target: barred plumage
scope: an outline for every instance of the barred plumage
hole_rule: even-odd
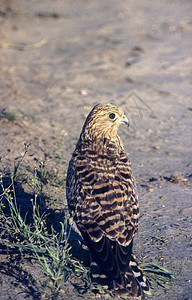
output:
[[[142,292],[149,293],[149,285],[138,266],[132,253],[133,238],[138,229],[138,222],[139,212],[137,192],[134,178],[132,172],[130,162],[117,133],[118,126],[122,123],[128,124],[128,120],[125,116],[123,110],[115,105],[111,104],[102,105],[98,104],[91,111],[86,120],[76,147],[69,164],[66,185],[68,205],[76,223],[91,253],[92,259],[91,267],[93,280],[107,286],[116,294],[126,294],[135,297],[140,296]]]

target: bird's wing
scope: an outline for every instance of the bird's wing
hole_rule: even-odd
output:
[[[134,235],[137,230],[138,216],[138,210],[136,190],[129,162],[121,161],[117,162],[111,161],[109,157],[95,157],[92,153],[92,157],[89,161],[87,156],[80,156],[72,159],[68,172],[67,186],[71,187],[68,193],[68,202],[69,206],[74,212],[76,222],[95,261],[109,274],[111,278],[117,278],[119,274],[124,273],[128,269],[132,246],[132,240]]]

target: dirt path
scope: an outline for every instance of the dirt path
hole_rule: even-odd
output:
[[[113,102],[123,108],[131,120],[132,126],[128,133],[124,128],[120,132],[125,147],[130,154],[134,172],[138,185],[141,215],[139,233],[135,241],[135,251],[140,259],[148,262],[153,261],[178,274],[172,287],[160,288],[154,292],[152,299],[188,300],[192,298],[192,288],[191,284],[192,274],[191,236],[192,222],[192,140],[191,136],[192,124],[191,76],[192,62],[191,52],[192,26],[192,5],[190,0],[176,1],[125,0],[85,1],[22,0],[10,1],[2,0],[0,10],[0,142],[1,170],[5,173],[14,168],[14,163],[23,155],[25,148],[24,144],[31,144],[21,167],[23,173],[45,162],[47,167],[57,171],[60,177],[66,171],[68,162],[77,140],[82,125],[87,114],[93,105],[99,102]],[[16,294],[25,289],[16,276],[10,279],[9,274],[1,274],[1,299],[25,299],[26,293]],[[66,200],[64,187],[47,187],[46,192],[55,200],[55,207],[62,208]],[[79,296],[75,289],[71,289],[76,300]]]

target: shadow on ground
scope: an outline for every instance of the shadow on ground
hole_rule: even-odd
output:
[[[66,224],[66,236],[68,240],[68,243],[71,248],[70,252],[72,256],[84,262],[85,266],[88,266],[89,262],[89,254],[87,250],[82,248],[82,238],[70,225],[68,219],[65,215],[65,211],[51,208],[47,208],[45,202],[46,196],[42,193],[36,197],[33,193],[26,192],[19,181],[13,181],[12,176],[3,176],[2,178],[0,191],[1,203],[1,213],[0,217],[1,221],[0,234],[0,273],[7,276],[2,277],[0,284],[3,285],[3,280],[13,281],[15,295],[24,294],[24,297],[32,297],[32,299],[41,299],[40,287],[46,279],[42,271],[34,262],[34,258],[30,252],[25,249],[22,250],[22,245],[25,241],[17,230],[15,232],[9,230],[10,222],[12,222],[12,215],[10,203],[7,197],[9,195],[14,207],[26,224],[33,230],[34,222],[34,200],[36,206],[38,209],[39,216],[44,220],[46,229],[51,235],[54,228],[54,234],[60,235],[61,231],[61,223]],[[21,248],[17,246],[18,242]],[[74,283],[74,286],[79,285]],[[15,292],[18,288],[18,293]]]

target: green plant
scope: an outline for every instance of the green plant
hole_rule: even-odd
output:
[[[1,111],[0,114],[0,118],[4,118],[8,120],[9,121],[13,121],[17,120],[21,118],[21,115],[16,111]]]
[[[171,282],[175,279],[175,274],[172,272],[156,264],[152,263],[141,263],[140,266],[143,272],[154,287],[163,286],[163,287]]]
[[[72,250],[68,242],[69,233],[67,229],[67,220],[60,224],[60,233],[56,232],[53,227],[49,228],[46,225],[46,218],[49,217],[45,214],[41,214],[37,202],[37,193],[32,201],[33,213],[32,215],[33,221],[30,225],[26,223],[26,217],[23,218],[18,208],[13,179],[10,185],[4,188],[2,176],[0,182],[2,191],[1,200],[4,198],[5,205],[0,205],[0,213],[7,221],[2,229],[5,237],[3,243],[8,247],[16,247],[21,253],[25,259],[25,253],[29,254],[40,266],[47,279],[45,281],[42,286],[42,291],[46,296],[48,298],[56,299],[60,291],[62,283],[66,281],[72,275],[74,275],[81,278],[86,284],[90,282],[88,269],[84,267],[82,263],[76,259],[72,257],[70,250]]]
[[[49,183],[50,185],[55,186],[57,187],[62,186],[65,184],[65,179],[64,174],[62,177],[58,175],[58,171],[55,169],[48,169],[45,164],[46,163],[42,163],[39,167],[40,168],[36,168],[35,171],[37,176],[40,181],[41,182],[45,185]]]

